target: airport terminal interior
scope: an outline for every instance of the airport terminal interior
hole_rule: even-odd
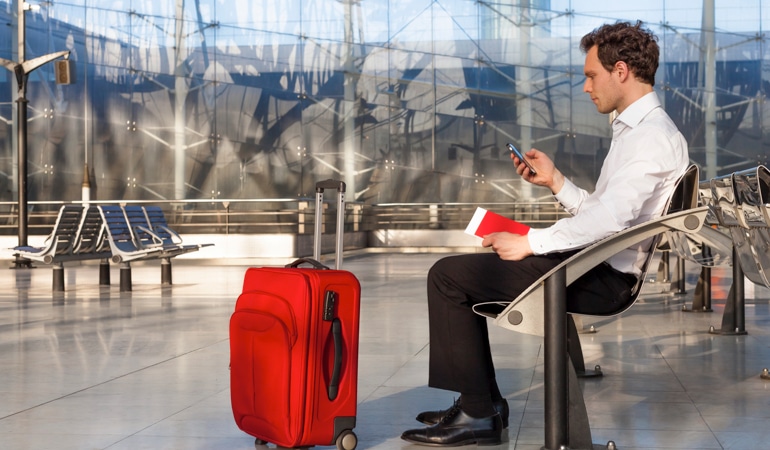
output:
[[[581,317],[578,324],[586,368],[601,367],[604,376],[580,379],[594,444],[626,450],[699,449],[765,449],[770,437],[770,221],[770,104],[766,97],[770,89],[770,9],[764,0],[660,0],[641,3],[586,0],[68,0],[0,0],[0,91],[0,450],[253,449],[255,439],[237,428],[231,411],[228,325],[248,267],[281,265],[311,253],[315,183],[332,178],[347,185],[343,268],[359,277],[362,293],[356,434],[359,449],[417,449],[400,438],[421,411],[449,408],[455,394],[427,388],[429,344],[425,282],[428,268],[446,254],[480,251],[478,239],[462,232],[477,206],[488,208],[535,227],[548,226],[565,214],[546,189],[527,184],[513,170],[506,144],[542,150],[580,187],[592,190],[611,142],[611,123],[586,93],[580,37],[605,23],[639,21],[659,38],[660,60],[654,88],[663,106],[688,142],[690,162],[699,168],[702,202],[720,213],[705,227],[731,243],[718,249],[702,242],[673,249],[670,270],[650,270],[637,305],[615,318]],[[118,263],[108,265],[109,285],[96,255],[66,255],[61,279],[52,276],[54,264],[20,264],[11,247],[43,244],[62,208],[80,204],[119,207],[157,206],[186,242],[215,244],[172,259],[173,284],[160,260],[132,261],[132,288],[124,290]],[[501,449],[537,450],[545,446],[544,338],[490,326],[499,383],[512,411]],[[701,266],[685,257],[684,286],[673,287],[675,251],[727,251],[711,272],[712,312],[695,308]],[[736,314],[729,302],[736,247],[745,266],[745,324],[725,327]],[[332,260],[332,229],[322,234],[324,262]]]
[[[154,449],[254,449],[254,438],[236,428],[230,405],[228,325],[246,268],[264,265],[261,261],[178,260],[173,264],[174,285],[161,285],[158,261],[133,265],[133,291],[122,293],[116,284],[118,270],[113,266],[111,286],[98,286],[98,263],[67,266],[66,292],[51,293],[51,267],[0,270],[0,368],[0,447],[13,450]],[[760,376],[770,363],[770,291],[746,282],[746,335],[710,334],[710,326],[719,329],[731,276],[729,267],[713,269],[713,313],[682,312],[692,304],[698,267],[687,267],[686,294],[673,294],[671,283],[657,281],[654,273],[649,276],[641,298],[634,307],[617,318],[583,318],[581,331],[594,326],[596,333],[580,333],[587,368],[601,365],[603,377],[580,380],[586,401],[593,442],[606,445],[610,440],[623,450],[678,449],[760,449],[770,440],[770,382]],[[422,426],[413,419],[419,411],[448,407],[454,394],[426,387],[429,348],[425,281],[426,271],[442,253],[357,253],[346,257],[342,267],[358,276],[362,289],[357,425],[358,449],[417,449],[399,438],[405,429]],[[544,444],[543,338],[490,327],[499,383],[511,407],[510,424],[498,449],[539,450]]]

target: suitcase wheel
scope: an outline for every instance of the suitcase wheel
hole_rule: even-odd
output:
[[[266,446],[268,443],[269,442],[264,440],[257,438],[255,440],[255,448],[260,449],[261,446]]]
[[[354,450],[357,445],[357,436],[353,431],[349,430],[345,430],[337,437],[336,442],[336,446],[338,450]]]

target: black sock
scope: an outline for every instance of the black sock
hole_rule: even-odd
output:
[[[460,398],[461,400],[461,408],[464,412],[472,417],[479,418],[493,416],[496,412],[492,400],[492,396],[489,394],[467,394],[463,393]]]

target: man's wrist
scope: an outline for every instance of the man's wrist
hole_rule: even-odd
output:
[[[563,187],[565,183],[565,178],[561,172],[557,168],[554,172],[551,185],[549,187],[553,194],[556,195],[560,192]]]

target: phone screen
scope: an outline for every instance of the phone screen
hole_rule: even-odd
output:
[[[537,173],[535,169],[533,167],[520,151],[512,144],[508,142],[507,146],[511,152],[515,154],[517,158],[523,162],[527,166],[529,170],[532,175],[536,175]]]

